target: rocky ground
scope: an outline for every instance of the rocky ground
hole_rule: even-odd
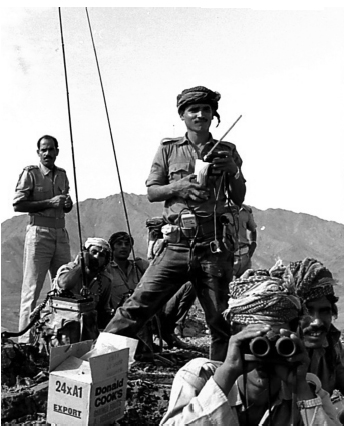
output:
[[[203,310],[195,304],[189,312],[182,340],[188,344],[190,349],[175,349],[169,350],[165,346],[162,352],[155,355],[153,360],[146,362],[136,362],[132,365],[128,374],[128,378],[125,413],[122,419],[118,421],[117,425],[158,425],[167,408],[173,378],[178,369],[192,358],[203,356],[207,357],[209,348],[209,337],[206,333]],[[46,424],[48,369],[48,357],[40,356],[34,347],[26,345],[18,345],[11,341],[2,343],[2,362],[1,366],[2,380],[2,407],[1,424],[5,425],[12,424]]]
[[[198,304],[190,309],[182,340],[189,344],[189,350],[177,349],[169,350],[164,346],[162,353],[155,355],[154,359],[149,362],[135,362],[131,367],[128,374],[128,379],[125,411],[124,416],[116,425],[158,425],[167,408],[172,382],[175,375],[179,368],[191,359],[198,357],[207,357],[209,349],[210,340],[206,330],[203,311]],[[48,391],[48,358],[39,355],[35,347],[26,345],[22,346],[9,341],[2,343],[1,365],[2,397],[1,425],[18,424],[32,425],[46,424],[47,397]],[[344,332],[341,340],[344,344]]]

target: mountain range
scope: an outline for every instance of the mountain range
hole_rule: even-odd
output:
[[[344,329],[344,224],[324,220],[308,214],[298,213],[280,209],[272,209],[262,210],[252,207],[254,217],[258,227],[257,249],[253,257],[253,268],[258,269],[270,269],[279,258],[285,264],[308,257],[314,258],[322,262],[332,273],[338,284],[336,288],[337,295],[341,296],[339,303],[339,313],[342,312],[336,322],[339,328]],[[124,216],[123,201],[121,194],[115,194],[102,199],[87,199],[79,204],[80,226],[83,243],[88,237],[96,236],[108,239],[113,232],[127,230],[127,223],[130,224],[131,233],[135,241],[134,248],[135,256],[145,258],[147,251],[147,236],[146,219],[162,215],[162,203],[150,203],[145,195],[123,194],[128,215],[128,222]],[[4,221],[1,225],[2,240],[1,245],[1,307],[1,320],[2,326],[13,331],[17,330],[19,309],[20,294],[22,279],[22,265],[24,241],[27,221],[27,215],[20,215]],[[79,231],[76,205],[71,212],[66,215],[66,226],[69,234],[73,259],[80,249]],[[50,282],[47,278],[40,299],[42,300],[50,288]]]

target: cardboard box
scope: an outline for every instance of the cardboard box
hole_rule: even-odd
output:
[[[51,424],[64,425],[103,425],[112,424],[118,419],[123,417],[125,404],[129,353],[129,347],[122,347],[131,345],[131,353],[135,351],[137,340],[100,332],[93,356],[89,358],[84,356],[91,350],[93,341],[85,341],[74,344],[52,348],[50,356],[50,367],[47,414],[47,422]]]

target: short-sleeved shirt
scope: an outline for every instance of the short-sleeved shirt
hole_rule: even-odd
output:
[[[155,185],[163,186],[181,179],[195,172],[195,165],[198,154],[192,146],[186,135],[183,137],[172,139],[163,139],[153,160],[149,176],[145,183],[147,187]],[[208,178],[207,185],[210,193],[209,199],[201,202],[190,200],[186,200],[180,197],[173,197],[165,201],[163,216],[168,223],[175,224],[179,214],[182,210],[191,208],[194,212],[200,216],[207,217],[214,213],[214,209],[216,197],[218,197],[216,204],[218,215],[227,212],[227,199],[224,187],[221,183],[221,179],[217,176],[212,176]],[[221,142],[218,147],[217,150],[228,151],[232,156],[237,166],[241,168],[242,162],[235,145],[229,142]],[[210,134],[210,139],[203,148],[201,154],[201,159],[213,147],[216,142]]]
[[[242,205],[242,206],[239,213],[239,241],[240,247],[251,244],[247,236],[247,230],[253,232],[256,230],[257,226],[254,220],[253,214],[251,208],[245,205]]]
[[[129,291],[133,291],[136,287],[142,276],[148,267],[149,266],[149,262],[143,259],[136,259],[136,269],[134,266],[133,260],[128,260],[129,263],[126,275],[123,271],[115,261],[111,261],[107,269],[107,271],[111,274],[112,278],[112,287],[111,300],[112,306],[115,310],[120,302],[121,302],[123,295],[127,294]]]
[[[41,163],[37,166],[31,166],[25,167],[20,177],[16,186],[13,204],[14,206],[23,201],[41,201],[53,198],[54,196],[61,195],[69,195],[69,183],[66,172],[64,169],[54,166],[53,170],[48,169]],[[53,218],[63,218],[65,214],[62,206],[57,209],[53,208],[29,214],[36,216],[43,216]]]

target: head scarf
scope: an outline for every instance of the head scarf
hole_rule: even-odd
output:
[[[252,271],[250,276],[235,280],[229,284],[229,300],[228,307],[224,313],[225,318],[231,322],[235,322],[247,325],[261,322],[282,323],[287,323],[296,318],[301,314],[301,303],[298,297],[294,296],[293,289],[289,287],[288,283],[281,279],[269,276],[268,271],[256,273]]]
[[[109,243],[112,248],[116,242],[123,240],[131,242],[131,245],[135,244],[133,239],[129,234],[123,231],[120,232],[117,232],[111,235],[109,239]]]
[[[184,110],[186,106],[197,103],[202,103],[209,104],[212,108],[214,115],[218,120],[218,125],[220,122],[220,116],[217,111],[218,107],[218,102],[221,97],[220,93],[212,91],[203,86],[198,86],[192,88],[183,90],[177,97],[177,106],[179,115]]]
[[[304,302],[330,295],[334,296],[334,303],[339,300],[335,295],[333,286],[335,282],[330,271],[320,262],[311,258],[306,258],[301,261],[292,262],[287,266],[283,277],[294,284],[296,293]]]
[[[111,252],[111,248],[108,242],[104,239],[95,237],[90,237],[92,238],[88,238],[85,243],[85,247],[87,250],[92,246],[96,246],[101,248],[106,251]]]

